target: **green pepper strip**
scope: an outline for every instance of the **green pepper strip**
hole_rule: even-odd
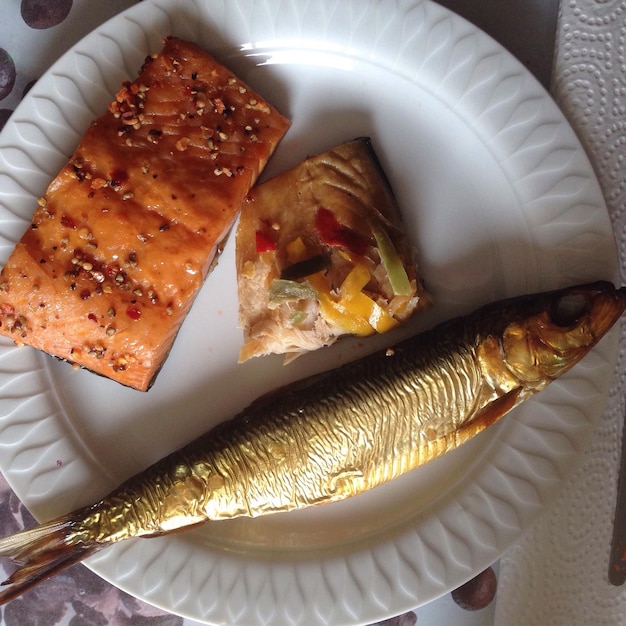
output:
[[[393,243],[386,230],[377,223],[371,220],[370,225],[377,243],[382,262],[386,270],[394,295],[408,296],[412,294],[413,290],[407,274],[401,259]]]

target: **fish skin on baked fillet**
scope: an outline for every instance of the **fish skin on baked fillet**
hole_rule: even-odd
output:
[[[386,332],[399,326],[416,312],[430,306],[431,301],[418,274],[413,245],[409,240],[393,191],[368,137],[360,137],[305,160],[295,167],[254,187],[244,202],[236,233],[236,256],[239,303],[239,325],[243,328],[244,344],[240,352],[240,361],[270,353],[285,354],[286,362],[305,352],[329,345],[344,335],[364,336]]]

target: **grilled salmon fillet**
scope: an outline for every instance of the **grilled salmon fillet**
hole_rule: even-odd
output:
[[[168,353],[175,336],[240,209],[241,203],[289,126],[289,121],[250,87],[195,44],[168,37],[161,52],[147,58],[136,81],[125,83],[105,113],[90,126],[73,155],[39,200],[32,221],[8,260],[0,275],[0,332],[21,344],[28,345],[142,391],[149,388]]]
[[[240,352],[240,361],[270,353],[285,354],[288,361],[303,353],[331,344],[343,335],[365,336],[388,331],[398,326],[415,312],[430,305],[430,299],[422,285],[393,191],[368,137],[360,137],[307,159],[292,169],[276,176],[253,188],[243,204],[236,235],[236,255],[239,303],[239,323],[244,333],[244,344]]]

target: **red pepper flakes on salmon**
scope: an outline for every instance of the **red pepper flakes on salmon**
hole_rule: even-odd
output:
[[[106,112],[90,126],[71,158],[38,201],[32,221],[0,274],[0,334],[142,391],[148,390],[168,353],[175,336],[238,213],[240,205],[289,126],[289,121],[239,78],[194,44],[168,37],[161,52],[147,57],[135,82],[125,82]]]

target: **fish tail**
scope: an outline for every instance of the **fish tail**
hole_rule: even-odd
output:
[[[0,538],[0,556],[9,558],[19,566],[0,586],[7,587],[0,591],[0,604],[4,604],[20,595],[35,585],[86,558],[99,549],[100,545],[71,542],[73,521],[69,515],[4,538]]]

